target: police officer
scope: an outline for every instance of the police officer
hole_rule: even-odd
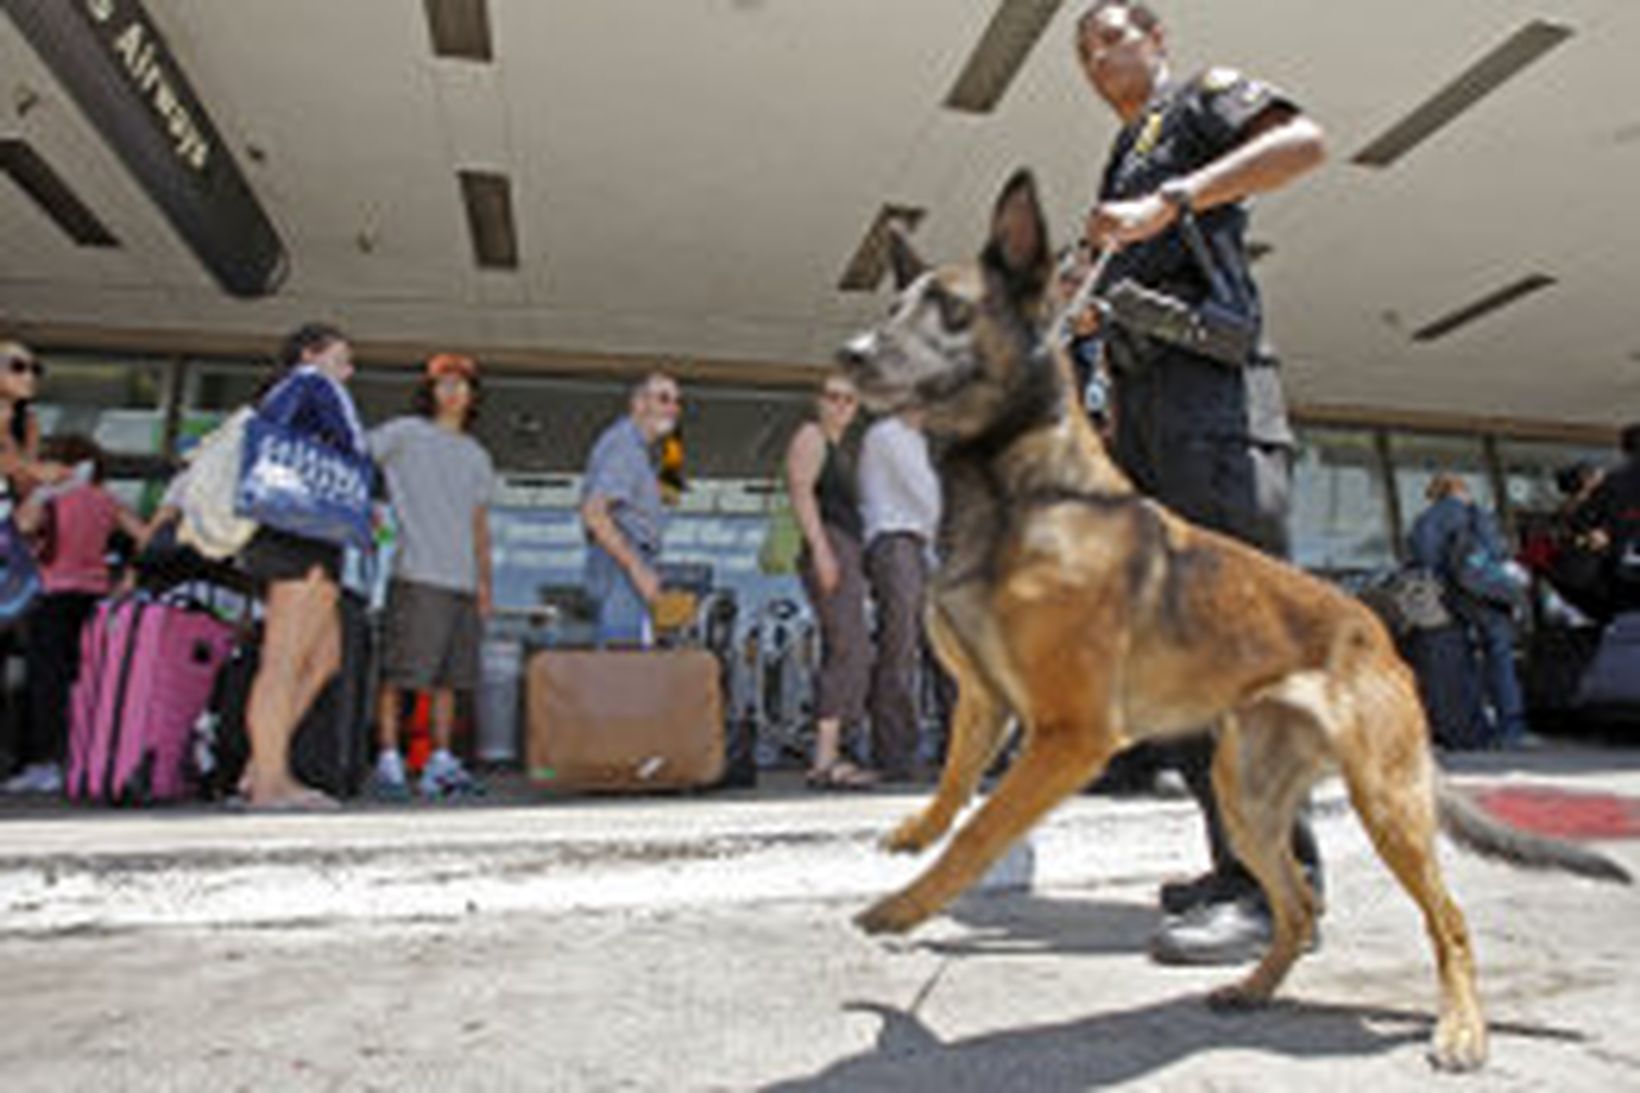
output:
[[[1266,85],[1225,68],[1182,77],[1171,71],[1163,26],[1154,10],[1139,0],[1098,0],[1078,20],[1075,39],[1082,68],[1093,89],[1122,121],[1085,232],[1093,250],[1117,249],[1106,272],[1106,286],[1125,279],[1199,309],[1206,302],[1252,331],[1255,346],[1262,315],[1247,256],[1248,197],[1284,186],[1323,161],[1323,134],[1292,101]],[[1275,362],[1260,348],[1231,363],[1111,324],[1102,334],[1114,388],[1115,456],[1139,488],[1184,517],[1282,557],[1286,552],[1292,443]],[[1270,917],[1256,883],[1230,850],[1211,789],[1212,738],[1205,733],[1177,746],[1172,756],[1204,812],[1214,869],[1200,879],[1163,886],[1161,897],[1166,918],[1152,941],[1152,956],[1165,963],[1232,963],[1259,956],[1270,937]],[[1294,848],[1319,892],[1320,868],[1313,838],[1302,819],[1294,833]],[[1193,212],[1219,283],[1215,285],[1181,229],[1181,214]]]

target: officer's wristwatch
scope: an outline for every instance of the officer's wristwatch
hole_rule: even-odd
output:
[[[1181,213],[1192,211],[1193,205],[1193,200],[1188,183],[1182,179],[1174,179],[1163,184],[1157,191],[1160,198]]]

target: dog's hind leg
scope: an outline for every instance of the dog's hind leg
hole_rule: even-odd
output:
[[[912,853],[922,851],[945,835],[957,814],[971,798],[983,774],[1007,737],[1008,711],[1000,697],[969,654],[962,640],[937,609],[929,613],[929,637],[940,662],[957,683],[957,695],[946,759],[935,796],[920,812],[907,818],[882,843],[887,851]]]
[[[1293,854],[1290,834],[1296,817],[1320,769],[1324,747],[1321,730],[1309,709],[1269,700],[1226,715],[1216,747],[1213,772],[1214,790],[1234,852],[1261,885],[1273,918],[1272,944],[1252,972],[1240,982],[1214,992],[1208,1001],[1216,1007],[1231,1008],[1261,1005],[1273,995],[1310,939],[1318,910],[1317,898]]]
[[[1427,744],[1425,720],[1410,678],[1403,672],[1386,672],[1364,682],[1360,715],[1340,742],[1339,759],[1354,809],[1383,861],[1420,908],[1434,950],[1441,993],[1440,1013],[1431,1048],[1431,1063],[1443,1070],[1473,1070],[1485,1063],[1488,1033],[1476,989],[1474,952],[1463,913],[1452,898],[1441,875],[1436,850],[1437,821],[1433,762]]]

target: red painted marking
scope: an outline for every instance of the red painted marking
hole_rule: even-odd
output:
[[[1483,808],[1510,825],[1541,835],[1575,839],[1609,840],[1640,838],[1640,799],[1607,794],[1575,792],[1548,788],[1506,787],[1479,791],[1475,798]]]

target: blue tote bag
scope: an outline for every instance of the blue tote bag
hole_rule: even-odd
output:
[[[8,625],[20,619],[29,609],[42,587],[40,573],[32,552],[11,516],[0,517],[0,626]]]
[[[371,511],[372,462],[365,456],[340,450],[253,413],[245,425],[240,474],[234,510],[243,517],[287,533],[342,546],[368,548],[372,542]]]

